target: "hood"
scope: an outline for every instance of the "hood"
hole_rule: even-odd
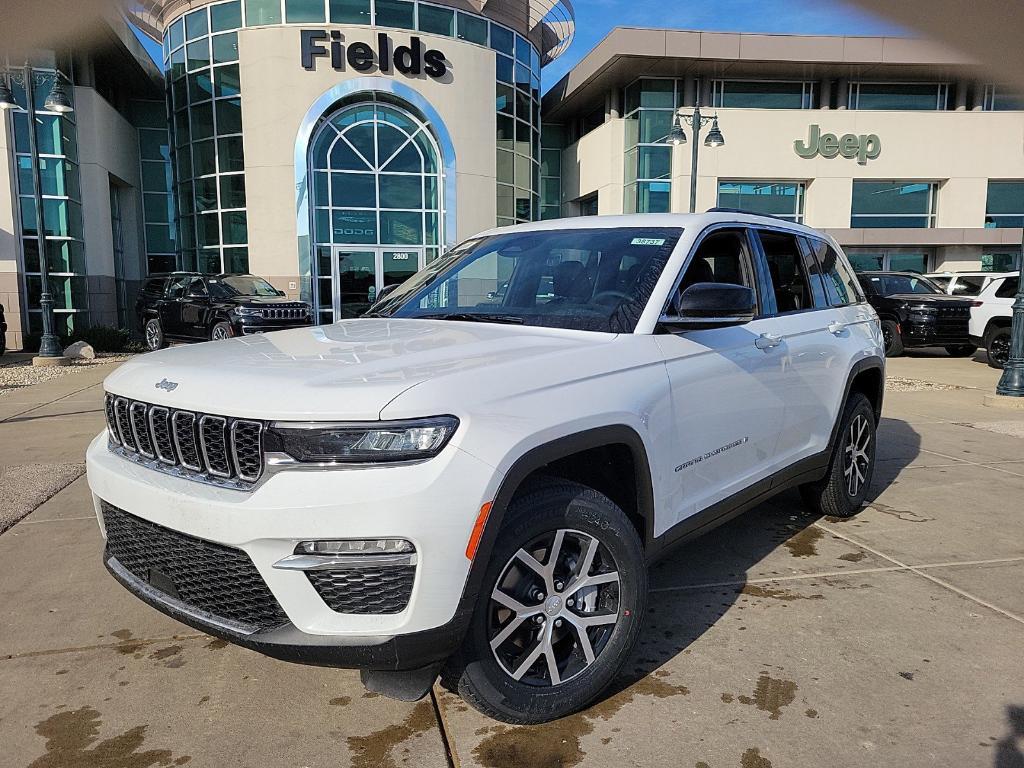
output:
[[[608,343],[614,335],[522,326],[420,319],[363,318],[339,323],[174,347],[138,356],[122,365],[104,381],[109,392],[147,402],[219,415],[280,420],[375,420],[389,402],[410,388],[429,379],[472,377],[485,368],[551,365],[548,361],[569,351]]]
[[[309,303],[285,297],[253,296],[247,295],[229,297],[225,301],[242,305],[261,307],[266,306],[310,307]]]
[[[910,293],[906,294],[892,294],[885,297],[886,299],[910,303],[937,304],[950,307],[955,306],[970,307],[973,300],[944,294],[921,294]]]

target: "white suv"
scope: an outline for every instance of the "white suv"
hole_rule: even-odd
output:
[[[507,722],[543,722],[586,707],[611,682],[638,639],[647,601],[646,563],[788,487],[798,486],[815,512],[846,517],[861,508],[872,476],[885,373],[880,326],[843,254],[832,238],[803,226],[753,214],[713,212],[700,215],[644,215],[548,221],[490,231],[463,243],[388,294],[363,319],[158,351],[127,362],[106,380],[108,427],[88,448],[88,478],[106,540],[105,561],[113,576],[138,597],[187,624],[282,660],[363,669],[367,687],[410,700],[424,696],[438,676],[482,712]]]
[[[1012,307],[1018,290],[1019,272],[992,275],[990,280],[974,301],[970,312],[969,332],[972,344],[986,349],[989,366],[1002,370],[1009,356],[1012,314]]]

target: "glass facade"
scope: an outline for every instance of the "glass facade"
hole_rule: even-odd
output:
[[[983,111],[1024,111],[1024,94],[1015,90],[994,84],[986,84],[982,104]]]
[[[865,110],[946,110],[948,105],[949,86],[945,83],[898,83],[853,82],[849,83],[849,108]]]
[[[986,228],[1017,228],[1024,227],[1024,181],[990,181],[988,182],[985,224]]]
[[[337,23],[367,25],[419,31],[451,37],[492,49],[496,56],[496,107],[497,225],[534,220],[540,216],[540,54],[528,40],[512,30],[480,16],[442,6],[399,0],[231,0],[192,11],[167,26],[163,47],[172,138],[170,151],[178,219],[172,238],[176,237],[180,268],[211,272],[248,270],[248,235],[242,138],[241,95],[236,30],[245,27],[282,24]]]
[[[200,8],[176,20],[168,28],[164,41],[165,61],[172,140],[170,159],[174,174],[177,210],[176,235],[179,268],[210,273],[248,271],[247,228],[237,30],[242,17],[240,0],[233,1]]]
[[[140,153],[140,168],[147,274],[173,271],[176,267],[176,232],[174,226],[173,190],[168,126],[164,102],[140,102],[132,103],[132,121],[137,131]]]
[[[553,219],[562,217],[561,204],[561,154],[565,144],[564,130],[562,126],[553,124],[543,125],[541,140],[541,167],[540,171],[541,193],[541,219]]]
[[[747,81],[722,79],[712,81],[712,107],[731,108],[784,109],[811,109],[815,107],[815,83],[808,81]]]
[[[930,251],[872,250],[861,250],[846,247],[845,251],[855,271],[903,271],[919,273],[928,273],[933,257]]]
[[[928,182],[896,181],[863,181],[853,180],[851,219],[851,228],[930,228],[935,226],[936,195],[937,184]]]
[[[754,181],[720,181],[718,188],[718,206],[739,209],[755,213],[770,215],[799,223],[803,223],[805,184],[796,182]]]
[[[639,79],[625,89],[625,146],[624,213],[668,212],[670,208],[672,147],[666,141],[680,96],[676,81],[671,79]]]
[[[36,111],[35,133],[39,155],[46,253],[57,333],[69,334],[88,325],[88,297],[75,112],[60,114],[46,110],[45,102],[55,78],[54,59],[51,55],[35,63],[34,104]],[[28,333],[40,333],[42,329],[40,304],[41,283],[34,196],[34,183],[29,141],[29,126],[27,114],[21,110],[12,112],[21,243],[24,260],[24,286],[27,299]],[[15,99],[22,107],[27,104],[27,91],[17,78],[11,84]],[[68,98],[73,100],[74,88],[65,87]]]

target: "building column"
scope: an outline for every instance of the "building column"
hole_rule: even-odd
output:
[[[837,92],[836,99],[836,109],[844,110],[848,108],[849,104],[849,80],[846,78],[841,78],[836,81]]]
[[[819,109],[823,110],[827,110],[831,109],[831,104],[833,85],[833,80],[829,78],[820,81],[819,96]]]
[[[961,80],[956,83],[954,106],[955,111],[963,111],[967,110],[968,98],[969,82],[965,80]]]
[[[617,87],[606,92],[605,103],[605,122],[621,117],[620,91]]]
[[[712,78],[705,76],[700,78],[699,88],[700,98],[700,106],[711,106],[711,92]]]
[[[975,82],[973,85],[973,92],[969,107],[971,111],[982,111],[984,107],[985,84],[982,82]]]
[[[695,75],[683,78],[683,86],[682,103],[678,106],[691,108],[695,106],[697,93],[698,79]]]

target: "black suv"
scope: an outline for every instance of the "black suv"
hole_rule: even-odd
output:
[[[968,326],[972,301],[947,295],[932,282],[919,274],[907,272],[881,272],[872,271],[859,273],[858,277],[870,303],[875,309],[881,321],[886,357],[899,356],[905,348],[942,346],[953,357],[969,357],[977,348],[970,343]]]
[[[136,313],[144,332],[146,345],[151,351],[163,348],[170,339],[195,341],[223,339],[234,336],[312,325],[312,313],[309,303],[288,299],[263,278],[247,274],[202,275],[197,273],[176,272],[146,279],[136,303]]]

